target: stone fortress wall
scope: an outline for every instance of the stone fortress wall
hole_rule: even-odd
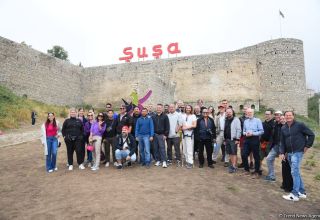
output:
[[[32,49],[28,47],[0,37],[0,84],[7,87],[19,95],[26,95],[30,98],[49,103],[61,105],[79,105],[86,103],[101,107],[108,101],[116,105],[121,104],[121,98],[130,100],[129,94],[136,88],[140,99],[150,89],[154,92],[147,103],[171,103],[175,100],[180,99],[187,103],[194,104],[198,98],[202,98],[206,105],[215,105],[223,99],[227,99],[237,112],[244,105],[254,105],[256,109],[261,105],[283,110],[292,109],[303,115],[307,115],[307,95],[304,64],[303,45],[302,40],[292,39],[280,39],[272,40],[231,52],[172,58],[85,68],[73,65],[68,62],[60,60]]]

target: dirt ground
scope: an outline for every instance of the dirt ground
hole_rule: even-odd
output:
[[[171,166],[167,169],[156,167],[149,169],[136,165],[119,171],[113,167],[106,168],[102,167],[97,173],[88,169],[80,171],[77,167],[71,172],[66,170],[66,151],[64,143],[58,153],[58,171],[50,174],[45,172],[43,150],[38,140],[17,145],[0,148],[0,219],[131,219],[267,219],[279,219],[282,214],[320,214],[320,182],[314,179],[315,173],[319,173],[319,162],[316,168],[302,170],[309,199],[293,203],[282,199],[283,191],[279,188],[281,183],[280,171],[276,173],[278,178],[276,183],[268,183],[261,179],[254,179],[236,174],[228,174],[222,163],[218,163],[214,169],[205,168],[201,169],[197,167],[191,170]],[[316,158],[320,159],[319,150],[312,150]],[[280,161],[276,161],[278,171]]]

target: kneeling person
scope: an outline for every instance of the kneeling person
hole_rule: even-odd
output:
[[[136,143],[134,137],[129,132],[129,130],[127,126],[123,126],[121,136],[120,135],[117,139],[117,142],[115,154],[118,164],[117,169],[122,169],[123,165],[122,166],[123,162],[129,163],[128,164],[128,166],[130,166],[132,161],[133,162],[136,161],[136,156],[135,152],[136,148]]]

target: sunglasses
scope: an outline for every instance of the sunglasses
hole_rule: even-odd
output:
[[[88,115],[88,117],[92,117],[94,115]]]
[[[103,117],[103,115],[98,115],[98,117]]]
[[[126,109],[124,107],[120,107],[120,109]]]

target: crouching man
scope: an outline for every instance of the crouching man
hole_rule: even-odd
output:
[[[136,148],[136,143],[134,137],[129,132],[129,130],[127,126],[123,126],[121,135],[117,138],[115,156],[118,163],[117,169],[121,169],[123,168],[123,164],[128,164],[126,165],[131,166],[131,162],[137,161],[136,160],[136,156],[135,152]]]

